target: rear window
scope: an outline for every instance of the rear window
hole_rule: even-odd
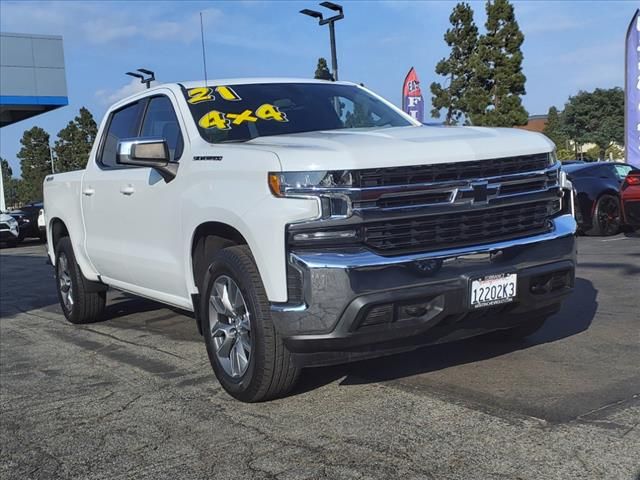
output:
[[[381,128],[413,125],[408,120],[388,105],[357,86],[329,83],[275,83],[271,84],[251,84],[193,88],[183,91],[202,138],[212,143],[243,141],[258,137],[316,131],[359,128]]]

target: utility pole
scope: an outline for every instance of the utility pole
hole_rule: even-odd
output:
[[[48,144],[49,151],[50,155],[51,171],[52,174],[56,173],[55,172],[54,165],[54,161],[53,152],[50,144]]]
[[[335,22],[344,18],[343,8],[342,6],[328,1],[325,1],[319,4],[319,5],[331,10],[338,12],[338,14],[326,19],[324,18],[322,13],[314,10],[304,9],[299,12],[303,14],[319,20],[319,25],[329,25],[331,54],[332,74],[334,81],[338,81],[338,74],[337,53],[335,35]]]

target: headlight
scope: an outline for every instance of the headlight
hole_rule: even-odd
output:
[[[278,197],[306,195],[316,193],[322,193],[321,190],[332,189],[348,188],[353,186],[353,174],[349,171],[313,171],[311,172],[293,172],[269,173],[269,185],[273,194]]]
[[[548,154],[549,156],[549,166],[551,166],[555,164],[558,160],[557,159],[556,149]]]
[[[322,219],[333,218],[344,218],[351,215],[351,201],[348,195],[348,191],[354,184],[354,175],[351,171],[343,170],[341,171],[282,172],[268,174],[268,181],[269,187],[274,196],[281,198],[285,197],[294,198],[307,198],[312,197],[317,198],[320,203]]]
[[[19,225],[15,218],[11,217],[9,217],[6,221],[6,222],[9,227],[10,231],[15,232],[17,232],[19,228]]]

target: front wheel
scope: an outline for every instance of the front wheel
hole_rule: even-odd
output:
[[[619,233],[622,223],[620,201],[616,196],[608,194],[603,194],[597,201],[594,210],[592,221],[592,228],[587,231],[587,235],[596,236],[611,236]]]
[[[56,257],[55,268],[58,298],[65,317],[70,323],[77,324],[91,323],[100,319],[104,310],[106,301],[106,291],[90,292],[89,284],[78,267],[69,237],[63,237],[58,243],[56,250]]]
[[[270,306],[255,263],[247,246],[234,246],[220,250],[215,256],[205,276],[202,310],[203,334],[211,365],[222,387],[232,396],[244,402],[255,402],[267,400],[284,395],[293,387],[299,375],[299,369],[295,367],[290,354],[274,327],[270,314]]]

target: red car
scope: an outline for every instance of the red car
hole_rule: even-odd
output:
[[[623,215],[625,223],[635,228],[640,228],[640,170],[634,170],[629,172],[621,186],[621,195]]]

